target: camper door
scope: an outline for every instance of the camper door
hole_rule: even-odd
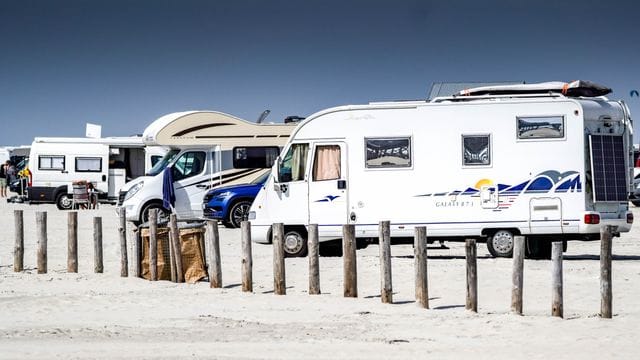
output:
[[[175,208],[177,216],[181,219],[195,219],[201,217],[201,208],[202,200],[210,182],[210,173],[212,165],[208,165],[207,156],[207,152],[204,149],[200,150],[193,150],[182,152],[172,166],[172,171],[174,190],[176,199]]]
[[[276,185],[278,200],[273,206],[273,213],[278,215],[274,215],[274,219],[292,225],[302,225],[307,224],[309,219],[308,194],[309,189],[308,182],[308,172],[307,165],[309,161],[309,143],[293,143],[286,151],[282,159],[278,164],[277,181]]]
[[[345,142],[329,142],[325,143],[316,143],[313,148],[311,170],[309,176],[309,223],[316,223],[323,227],[323,233],[332,235],[341,236],[342,224],[348,223],[347,194],[347,148]]]

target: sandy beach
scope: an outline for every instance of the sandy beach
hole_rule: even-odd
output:
[[[308,258],[286,259],[287,296],[273,295],[272,247],[253,243],[254,293],[242,293],[240,286],[240,230],[220,228],[224,289],[211,289],[207,280],[191,285],[120,277],[120,254],[115,207],[103,204],[98,210],[79,211],[79,274],[66,274],[67,234],[67,213],[56,209],[54,205],[8,204],[0,201],[0,359],[81,358],[188,358],[257,359],[341,358],[356,359],[458,358],[491,359],[499,358],[568,359],[634,358],[640,318],[640,226],[613,241],[613,320],[600,319],[599,264],[599,242],[570,242],[564,263],[564,319],[551,317],[551,261],[526,260],[524,280],[524,316],[510,314],[512,260],[490,258],[484,244],[478,244],[478,314],[465,310],[465,264],[463,243],[448,243],[449,249],[429,248],[428,271],[431,310],[419,308],[414,301],[413,250],[409,244],[392,246],[394,304],[381,304],[378,245],[357,251],[359,298],[342,297],[342,257],[324,257],[320,259],[321,295],[307,295]],[[48,274],[36,274],[35,211],[48,211]],[[13,273],[14,209],[24,209],[25,237],[25,272]],[[92,219],[95,215],[103,218],[104,274],[93,274]],[[640,211],[634,207],[635,218],[640,220]]]

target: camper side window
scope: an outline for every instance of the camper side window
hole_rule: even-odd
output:
[[[65,170],[65,156],[38,156],[38,170]]]
[[[233,167],[237,169],[245,168],[268,168],[272,167],[280,151],[277,146],[268,146],[264,147],[233,147]]]
[[[401,138],[365,138],[366,154],[366,168],[387,168],[410,167],[412,166],[411,157],[411,137],[403,137]]]
[[[83,157],[81,158],[79,157],[75,159],[75,172],[102,172],[102,159],[100,158]]]
[[[298,144],[292,144],[283,159],[278,170],[279,174],[279,181],[283,182],[300,181],[305,179],[306,164],[309,145],[306,143],[302,143]]]
[[[316,147],[313,168],[313,181],[332,180],[341,178],[341,153],[339,145],[322,145]]]
[[[206,152],[188,152],[181,155],[175,162],[172,167],[172,175],[174,181],[178,181],[182,179],[197,175],[203,172],[206,162]]]
[[[462,135],[463,165],[466,166],[485,166],[491,164],[490,139],[490,135]]]
[[[564,116],[548,116],[546,117],[517,117],[518,134],[518,139],[534,139],[557,138],[564,138]]]

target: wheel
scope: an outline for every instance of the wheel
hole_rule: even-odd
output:
[[[640,200],[633,200],[631,201],[634,206],[639,207],[640,207]]]
[[[150,203],[143,209],[141,213],[141,217],[142,223],[147,223],[149,220],[149,210],[154,209],[158,209],[158,213],[159,217],[168,217],[169,213],[162,205],[163,204],[155,203]]]
[[[492,256],[497,257],[512,257],[513,252],[514,240],[514,236],[512,232],[508,230],[499,230],[487,239],[487,247]]]
[[[307,242],[305,238],[298,231],[290,230],[285,232],[283,244],[284,252],[286,257],[302,257],[307,255]]]
[[[229,218],[227,223],[231,225],[231,227],[238,228],[241,226],[241,222],[247,220],[248,215],[251,205],[251,201],[239,201],[232,206],[229,212]]]
[[[72,208],[73,200],[72,195],[65,193],[61,193],[57,196],[56,200],[56,204],[58,209],[61,210],[69,210]]]
[[[227,228],[235,228],[235,226],[231,223],[227,221],[222,221],[222,224]]]
[[[551,241],[543,239],[526,239],[526,254],[528,258],[533,259],[551,259],[551,250],[552,246]]]

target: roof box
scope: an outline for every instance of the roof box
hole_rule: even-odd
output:
[[[613,91],[609,88],[589,81],[582,80],[578,80],[567,83],[556,81],[531,84],[504,85],[490,86],[486,86],[467,89],[460,91],[456,96],[472,96],[495,95],[539,94],[552,93],[560,93],[567,96],[574,97],[594,97],[607,95]]]

